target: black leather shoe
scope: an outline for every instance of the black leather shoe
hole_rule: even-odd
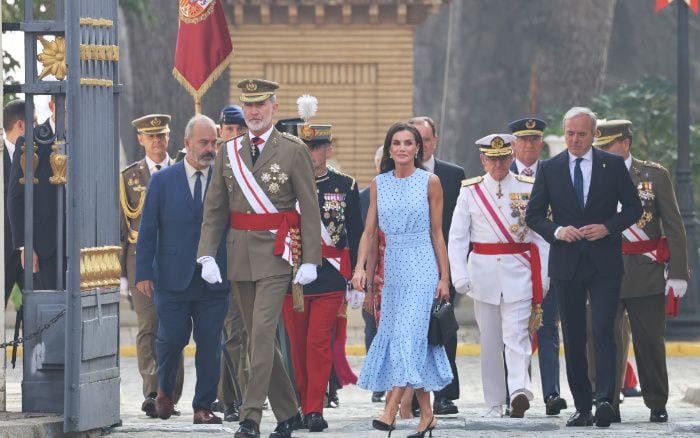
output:
[[[453,402],[453,401],[446,398],[436,398],[433,403],[433,415],[450,415],[457,414],[458,410],[457,406]]]
[[[419,407],[417,408],[412,408],[412,413],[414,418],[419,418],[421,416],[421,412]]]
[[[623,388],[621,392],[624,396],[625,397],[639,397],[643,396],[641,390],[636,387],[633,387],[629,388]]]
[[[598,405],[596,409],[595,418],[595,423],[597,427],[609,427],[615,418],[615,412],[611,404],[605,401],[601,401]]]
[[[380,391],[375,391],[377,392],[373,392],[372,395],[371,401],[374,403],[383,403],[384,401],[384,397],[385,393]]]
[[[223,419],[227,422],[232,422],[239,421],[239,408],[236,402],[229,404],[224,404]]]
[[[339,399],[336,391],[331,393],[327,393],[326,396],[326,402],[325,407],[328,408],[338,408],[339,406]]]
[[[218,402],[220,401],[216,400],[210,404],[210,410],[213,412],[223,412],[224,410],[223,406],[223,402]]]
[[[246,419],[241,422],[238,430],[234,433],[234,438],[260,438],[259,426],[252,420]]]
[[[667,411],[664,407],[663,409],[659,409],[651,410],[650,417],[650,422],[660,423],[664,423],[668,422],[668,415]]]
[[[516,395],[513,399],[511,403],[511,407],[510,418],[523,418],[525,412],[530,408],[530,404],[528,399],[526,395],[522,393]]]
[[[310,432],[320,432],[327,428],[328,428],[328,424],[321,414],[317,412],[312,412],[306,416],[307,420],[306,420],[308,428]]]
[[[148,417],[153,418],[157,418],[158,416],[156,412],[156,401],[157,393],[153,392],[146,397],[142,404],[141,409]]]
[[[567,420],[566,427],[576,427],[593,426],[593,417],[590,411],[584,413],[577,411]]]
[[[291,438],[294,428],[294,424],[295,416],[281,422],[279,422],[277,426],[273,432],[269,436],[269,438]]]
[[[546,415],[556,415],[560,414],[560,411],[568,408],[566,400],[562,398],[556,393],[550,395],[545,399],[546,407]]]
[[[173,409],[172,414],[174,416],[181,416],[181,411],[177,409],[177,406],[175,405],[173,405]]]

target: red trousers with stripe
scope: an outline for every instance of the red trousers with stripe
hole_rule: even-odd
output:
[[[292,295],[287,295],[283,304],[283,315],[285,327],[290,341],[293,367],[298,391],[300,395],[302,411],[306,416],[314,411],[322,414],[324,398],[330,375],[333,359],[331,343],[333,333],[339,308],[344,297],[345,291],[340,291],[313,295],[305,295],[304,300],[304,312],[294,312]]]

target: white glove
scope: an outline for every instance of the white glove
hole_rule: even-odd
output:
[[[120,277],[120,295],[129,297],[129,292],[128,281],[127,277]]]
[[[361,308],[365,298],[365,292],[360,290],[352,289],[350,292],[350,299],[347,300],[350,305],[352,309],[356,309]]]
[[[461,294],[465,294],[465,295],[471,291],[471,284],[468,278],[460,278],[462,279],[455,280],[453,283],[456,291]]]
[[[668,295],[672,288],[674,296],[678,298],[682,298],[685,294],[687,290],[688,285],[686,280],[676,279],[667,279],[665,289],[665,295]]]
[[[303,263],[299,268],[295,277],[294,282],[301,285],[305,285],[310,283],[317,279],[317,268],[315,264],[309,263]]]
[[[202,267],[201,277],[207,282],[211,284],[222,283],[222,279],[220,271],[218,265],[212,256],[202,257],[199,261],[201,263]]]

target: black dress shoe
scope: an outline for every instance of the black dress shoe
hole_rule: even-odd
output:
[[[567,420],[566,427],[576,427],[593,426],[593,417],[590,411],[584,413],[577,411]]]
[[[219,402],[217,399],[216,401],[212,402],[210,406],[210,410],[213,412],[223,412],[224,410],[223,406],[223,402]]]
[[[282,422],[279,422],[277,426],[273,432],[269,436],[269,438],[291,438],[294,428],[294,424],[295,416],[294,416]]]
[[[661,408],[663,409],[657,409],[651,410],[650,417],[650,422],[660,423],[664,423],[668,422],[668,414],[666,408]]]
[[[523,418],[525,412],[530,408],[530,404],[528,399],[526,395],[522,393],[516,395],[513,399],[511,403],[511,407],[510,418]]]
[[[224,404],[224,409],[223,413],[224,417],[224,421],[231,422],[239,421],[239,408],[237,403],[232,403],[228,404]]]
[[[601,401],[598,405],[596,409],[595,418],[595,422],[597,427],[609,427],[615,418],[615,412],[611,404],[605,401]]]
[[[328,408],[338,408],[339,406],[339,399],[336,391],[331,393],[327,393],[326,396],[326,402],[325,407]]]
[[[320,432],[327,428],[328,428],[328,424],[321,414],[317,412],[312,412],[306,416],[307,420],[306,420],[308,428],[310,432]]]
[[[172,415],[175,416],[181,416],[181,411],[177,409],[177,406],[175,405],[173,405]]]
[[[639,397],[643,396],[641,390],[635,387],[632,387],[628,388],[623,388],[621,392],[624,396],[625,397]]]
[[[457,406],[453,402],[453,401],[446,398],[441,397],[435,399],[433,403],[433,411],[434,415],[450,415],[457,414],[458,410]]]
[[[259,438],[260,434],[258,425],[252,420],[246,419],[241,422],[238,430],[234,433],[234,438]]]
[[[380,403],[384,402],[384,397],[385,393],[380,391],[376,391],[372,393],[372,396],[371,401],[374,403]]]
[[[546,407],[546,415],[559,415],[560,411],[567,408],[567,404],[566,400],[562,398],[556,393],[550,395],[545,399]]]
[[[148,417],[153,418],[157,418],[156,407],[156,400],[157,394],[156,392],[152,392],[145,398],[142,404],[141,409]]]

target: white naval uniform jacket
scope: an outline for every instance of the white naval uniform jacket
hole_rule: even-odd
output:
[[[549,286],[548,267],[549,244],[539,235],[528,228],[524,222],[525,210],[532,187],[532,178],[517,177],[510,171],[500,184],[502,196],[498,197],[498,183],[487,173],[481,182],[470,184],[470,180],[465,180],[461,189],[454,212],[450,230],[448,252],[452,279],[455,284],[461,279],[468,279],[472,285],[468,295],[474,299],[488,304],[499,305],[503,296],[503,302],[510,303],[533,298],[530,263],[521,255],[488,255],[469,252],[470,242],[489,243],[508,243],[505,235],[497,225],[492,216],[480,201],[476,188],[477,184],[511,238],[511,242],[524,243],[534,241],[539,249],[543,290],[545,294]],[[517,208],[511,204],[514,197],[517,201]]]

